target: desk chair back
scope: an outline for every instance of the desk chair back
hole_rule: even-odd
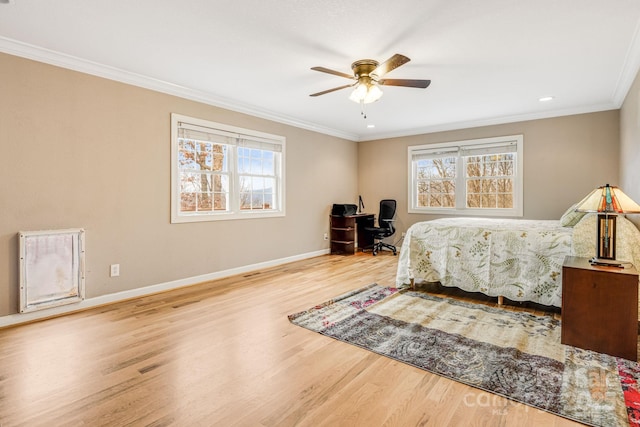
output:
[[[395,233],[395,228],[393,224],[393,220],[395,216],[396,210],[396,200],[390,199],[384,199],[380,201],[380,209],[378,219],[378,226],[385,231],[379,234],[383,234],[382,238],[390,236]]]
[[[394,234],[395,233],[394,218],[396,211],[396,200],[390,199],[384,199],[380,201],[380,209],[378,217],[378,227],[366,227],[365,230],[371,234],[374,240],[374,244],[372,248],[372,254],[375,256],[381,250],[385,248],[391,250],[395,256],[397,251],[394,245],[383,242],[382,240]]]

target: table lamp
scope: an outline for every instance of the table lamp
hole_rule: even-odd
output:
[[[596,256],[589,261],[593,264],[616,266],[620,267],[623,265],[615,261],[616,223],[616,214],[635,213],[640,213],[640,206],[625,194],[617,187],[608,184],[595,189],[576,205],[575,211],[580,212],[589,212],[598,213],[597,226],[597,233]]]

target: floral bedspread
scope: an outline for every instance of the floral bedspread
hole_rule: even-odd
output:
[[[479,292],[491,296],[503,296],[515,301],[530,301],[542,304],[561,307],[562,264],[566,255],[589,257],[595,256],[596,234],[596,215],[588,214],[573,227],[563,227],[558,220],[529,220],[466,218],[446,218],[417,223],[408,229],[401,249],[396,279],[397,286],[408,284],[412,280],[430,282],[440,282],[443,286],[457,287],[470,292]],[[635,262],[640,260],[640,231],[629,221],[620,215],[617,219],[617,232],[616,259],[639,265]]]

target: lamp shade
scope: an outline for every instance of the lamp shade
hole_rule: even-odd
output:
[[[575,211],[582,212],[624,213],[640,213],[640,206],[617,187],[608,184],[595,189],[576,205]]]

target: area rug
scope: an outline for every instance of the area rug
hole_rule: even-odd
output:
[[[434,296],[428,293],[373,284],[340,296],[303,312],[290,315],[289,320],[294,324],[460,382],[588,425],[599,426],[626,426],[640,424],[639,363],[560,344],[560,322],[551,316],[539,316]]]

